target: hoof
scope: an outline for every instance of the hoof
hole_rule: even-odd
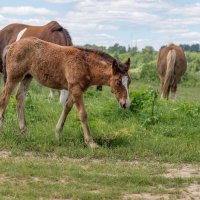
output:
[[[25,128],[21,128],[20,131],[23,135],[24,134],[27,132],[27,127],[23,127]]]
[[[88,142],[88,146],[92,149],[95,149],[101,147],[94,142],[90,142],[89,144]]]
[[[55,133],[55,137],[58,142],[60,138],[60,132],[56,131]]]

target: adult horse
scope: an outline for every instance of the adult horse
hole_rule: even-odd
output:
[[[124,63],[117,62],[114,58],[105,53],[98,51],[75,47],[65,47],[43,41],[36,38],[25,38],[11,45],[7,53],[6,58],[7,81],[0,97],[0,130],[2,130],[3,120],[4,113],[10,96],[16,85],[20,82],[20,85],[16,94],[17,108],[20,130],[23,132],[27,130],[24,111],[24,95],[33,77],[41,84],[48,87],[56,89],[65,89],[69,91],[68,99],[66,101],[61,115],[56,127],[56,135],[58,139],[62,129],[66,118],[74,103],[78,110],[79,116],[82,123],[85,142],[92,148],[96,147],[96,146],[90,133],[87,120],[87,115],[84,104],[83,97],[83,93],[90,85],[107,85],[111,87],[111,90],[114,94],[122,108],[128,108],[130,105],[130,101],[128,92],[128,88],[130,83],[130,79],[128,72],[130,65],[130,58]]]
[[[33,36],[43,40],[64,46],[72,46],[72,40],[70,35],[67,29],[63,28],[59,23],[55,21],[52,21],[47,24],[43,26],[34,26],[23,24],[11,24],[7,26],[0,31],[0,72],[3,73],[4,77],[4,82],[6,79],[6,69],[5,71],[6,66],[3,66],[2,62],[2,58],[5,47],[11,44],[16,41],[18,41],[23,38],[29,37],[33,37]],[[53,94],[51,90],[49,97]]]
[[[170,91],[171,91],[171,95],[173,99],[175,99],[177,87],[177,85],[180,81],[182,76],[185,72],[187,68],[187,63],[186,58],[184,52],[182,48],[173,44],[169,44],[169,45],[165,47],[160,49],[158,58],[157,63],[157,70],[159,74],[161,83],[161,98],[166,98],[168,99]]]

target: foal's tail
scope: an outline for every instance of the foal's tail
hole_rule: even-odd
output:
[[[6,59],[7,53],[11,45],[7,45],[4,49],[3,51],[2,58],[2,63],[3,69],[2,70],[4,81],[5,84],[7,78],[6,65]]]
[[[175,49],[174,51],[173,49],[169,51],[167,55],[167,66],[166,73],[164,81],[164,85],[163,85],[161,98],[168,98],[169,94],[170,84],[171,81],[173,81],[174,72],[175,68],[176,54]]]

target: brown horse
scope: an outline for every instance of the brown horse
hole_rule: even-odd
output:
[[[43,40],[64,46],[73,46],[72,41],[69,32],[64,28],[57,22],[56,21],[52,21],[47,24],[43,26],[32,26],[24,24],[11,24],[7,26],[0,31],[0,72],[3,73],[2,59],[2,55],[5,47],[10,44],[23,38],[30,37],[36,37]]]
[[[157,62],[157,70],[159,74],[161,83],[161,98],[166,98],[168,99],[170,91],[171,91],[171,95],[174,100],[175,98],[177,88],[177,84],[181,81],[181,77],[185,72],[187,68],[187,64],[186,59],[184,52],[182,48],[173,44],[168,45],[168,46],[161,49],[160,50]]]
[[[2,62],[3,53],[5,49],[5,47],[11,44],[16,41],[18,41],[23,38],[30,37],[36,37],[40,39],[60,45],[65,46],[72,46],[72,40],[70,35],[67,29],[63,28],[59,23],[55,21],[52,21],[47,24],[43,26],[32,26],[24,24],[11,24],[7,26],[0,31],[0,72],[3,73],[4,77],[4,81],[6,81],[6,71],[5,68],[7,67],[2,65],[3,60]],[[67,95],[65,91],[62,91],[62,95],[60,97],[60,101],[64,101],[62,100],[65,99]],[[53,97],[53,92],[51,91],[50,90],[49,98]]]
[[[122,108],[128,108],[130,105],[130,101],[128,92],[128,88],[130,83],[130,78],[128,74],[130,63],[130,59],[124,63],[117,62],[114,58],[105,53],[98,51],[75,47],[65,47],[43,41],[36,38],[25,38],[11,45],[7,53],[6,59],[7,69],[7,80],[0,98],[0,130],[2,130],[4,113],[10,96],[16,85],[20,82],[20,85],[16,94],[17,108],[20,130],[23,132],[27,130],[24,112],[24,95],[33,77],[41,84],[48,87],[56,89],[65,89],[69,91],[68,99],[66,101],[61,115],[56,127],[56,135],[58,139],[62,129],[66,118],[74,103],[78,111],[83,128],[85,142],[92,148],[96,147],[96,146],[90,133],[87,120],[87,115],[83,100],[83,93],[90,85],[107,85],[111,87],[111,90],[115,95],[119,103]]]

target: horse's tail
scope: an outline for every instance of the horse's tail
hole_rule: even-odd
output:
[[[11,45],[7,45],[4,49],[3,51],[2,58],[2,63],[3,69],[2,70],[4,82],[5,83],[7,79],[6,64],[6,59],[7,53]]]
[[[174,80],[173,79],[175,67],[176,55],[175,49],[174,51],[173,49],[169,51],[167,55],[167,66],[166,73],[163,86],[162,91],[161,99],[162,98],[168,98],[169,94],[170,81]]]

